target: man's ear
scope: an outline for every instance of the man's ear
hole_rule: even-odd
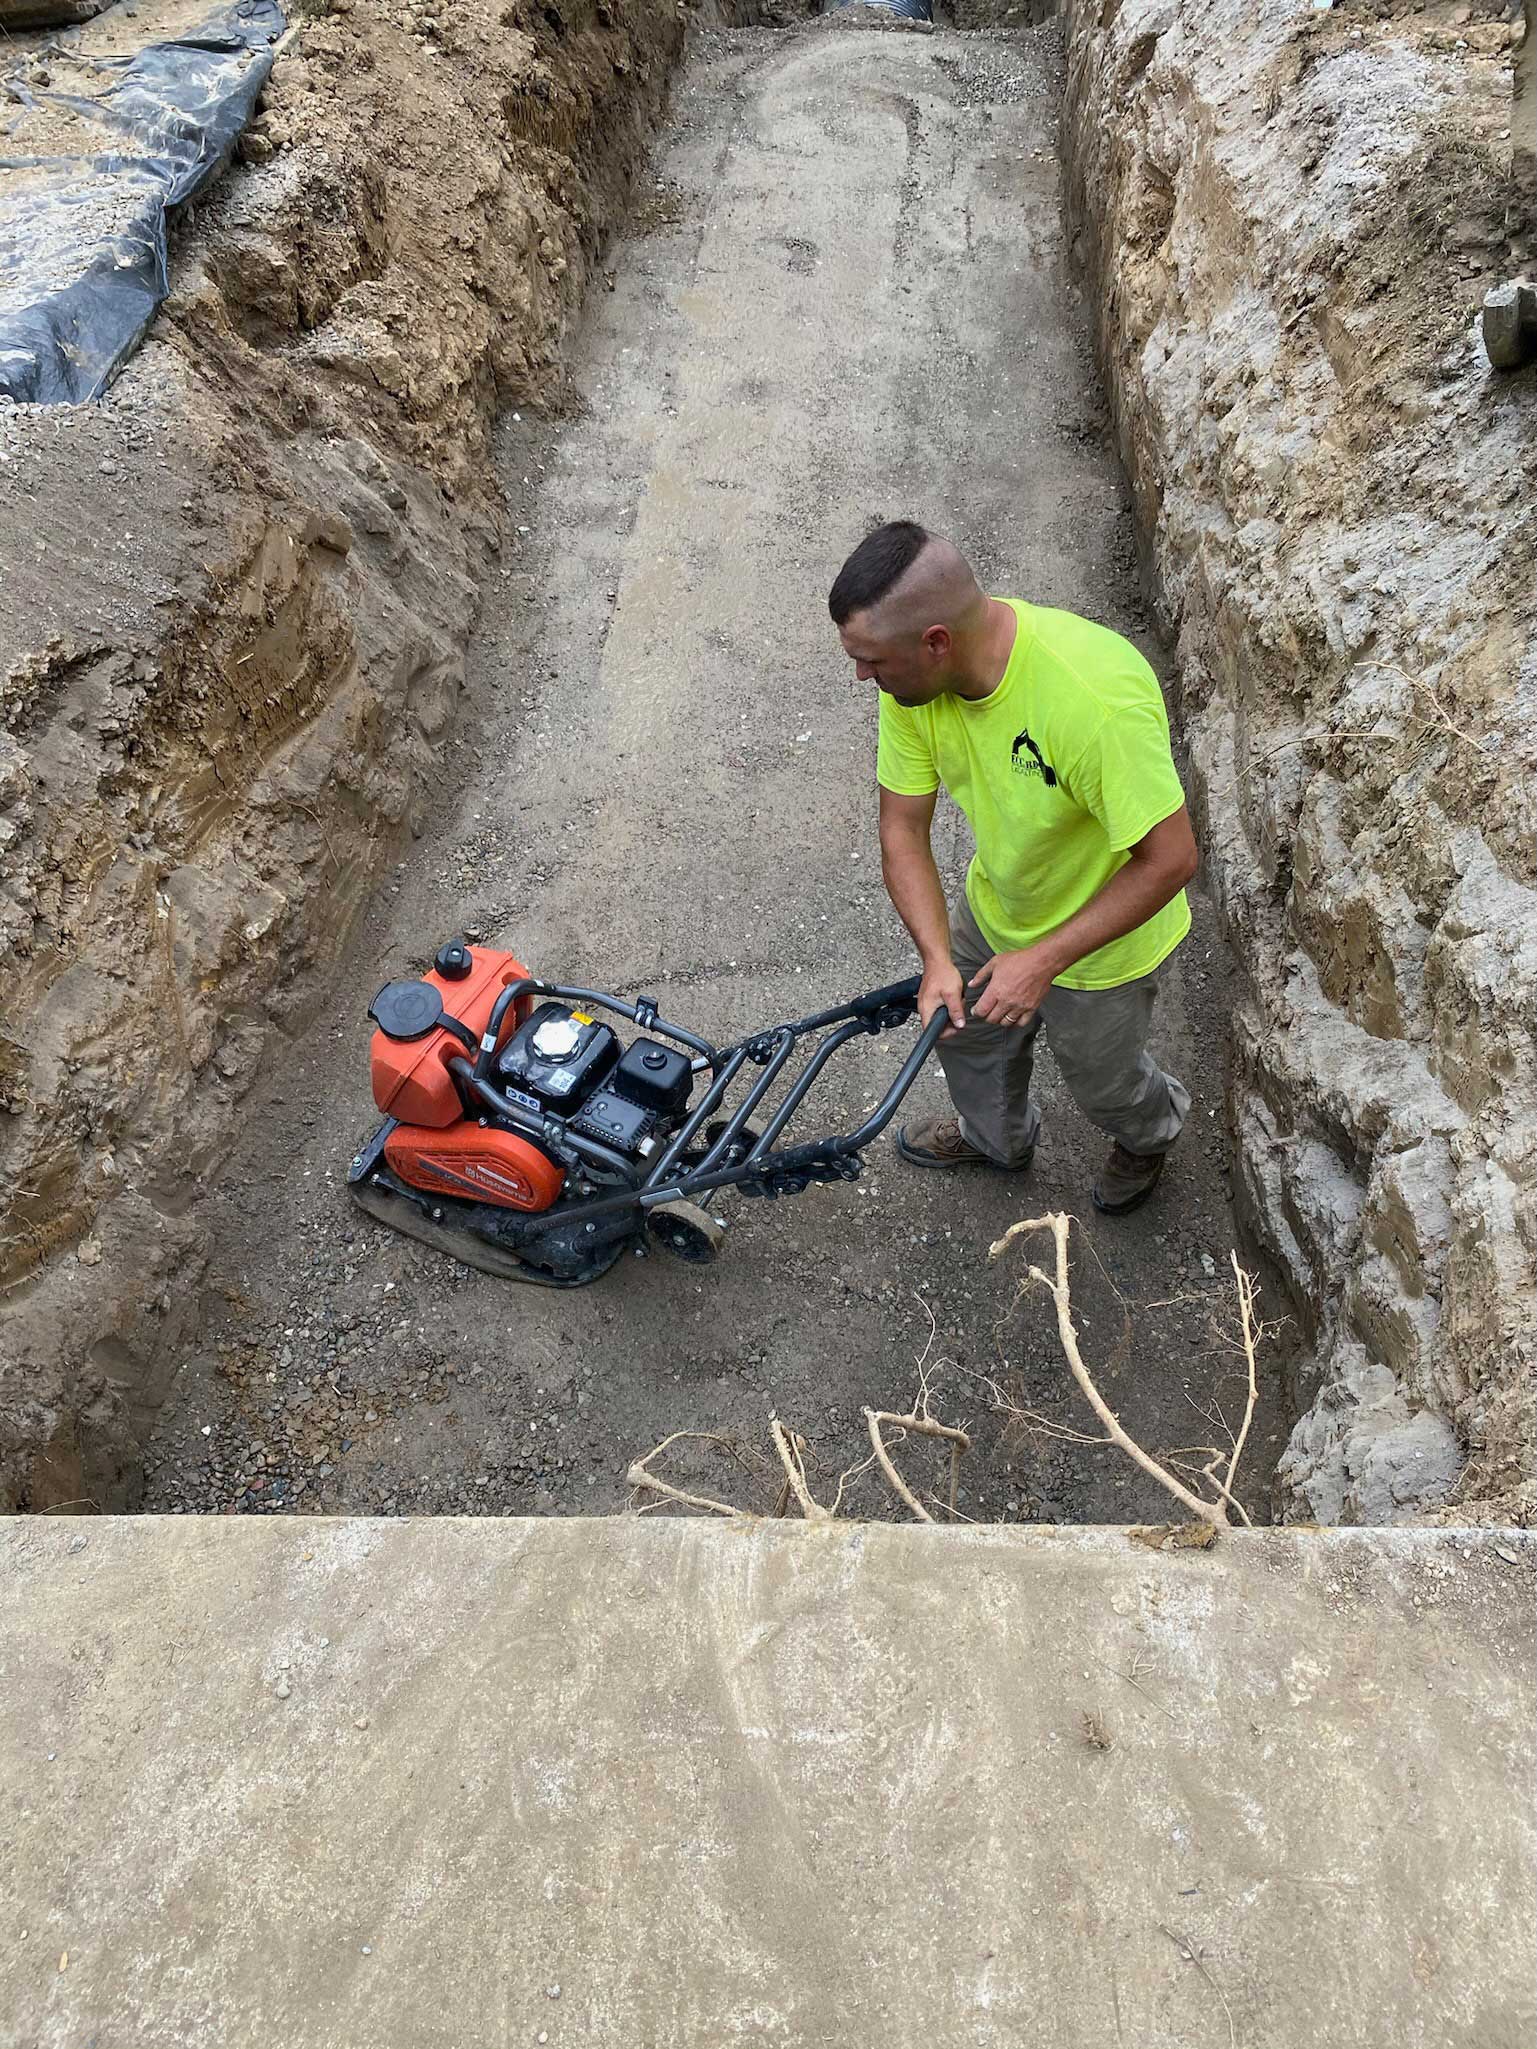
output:
[[[924,646],[934,660],[942,660],[948,656],[953,645],[950,629],[942,624],[929,627],[921,635]]]

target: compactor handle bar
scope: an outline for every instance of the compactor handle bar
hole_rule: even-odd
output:
[[[496,999],[482,1038],[474,1069],[477,1080],[489,1078],[500,1031],[509,1009],[525,996],[534,995],[606,1009],[637,1025],[641,1030],[669,1038],[696,1054],[695,1071],[708,1067],[718,1072],[735,1047],[721,1050],[680,1026],[662,1018],[655,999],[641,994],[633,1004],[606,992],[546,982],[538,977],[526,976],[507,984]],[[795,1038],[846,1020],[860,1019],[864,1029],[884,1029],[914,1014],[920,977],[913,975],[788,1025],[755,1034],[739,1043],[751,1049],[787,1029]]]
[[[880,1102],[856,1130],[776,1150],[776,1142],[837,1049],[854,1037],[877,1034],[908,1021],[916,1013],[919,976],[912,976],[801,1019],[761,1030],[722,1049],[661,1018],[655,1000],[641,995],[632,1004],[608,993],[524,977],[507,985],[496,1000],[474,1062],[456,1058],[449,1064],[471,1099],[567,1158],[628,1175],[635,1171],[621,1155],[571,1129],[563,1118],[536,1115],[508,1098],[491,1078],[497,1043],[508,1009],[526,994],[612,1011],[647,1032],[671,1039],[695,1052],[694,1071],[711,1070],[712,1080],[704,1095],[637,1185],[578,1206],[583,1219],[639,1203],[642,1209],[740,1184],[745,1194],[768,1196],[798,1192],[811,1182],[858,1178],[861,1153],[889,1124],[949,1020],[945,1007],[938,1008]],[[758,1135],[748,1134],[748,1122],[802,1038],[826,1033]],[[764,1070],[713,1138],[703,1158],[680,1165],[688,1148],[720,1106],[733,1080],[749,1062]],[[521,1229],[531,1234],[570,1221],[576,1212],[567,1209],[527,1218]]]

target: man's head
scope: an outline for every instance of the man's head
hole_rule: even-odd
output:
[[[963,680],[962,657],[986,620],[987,602],[968,564],[953,545],[908,520],[881,525],[863,539],[840,570],[829,597],[829,611],[861,681],[873,680],[900,704],[914,706],[929,703]]]

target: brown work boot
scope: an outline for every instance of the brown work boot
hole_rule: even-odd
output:
[[[1112,1147],[1092,1191],[1092,1200],[1097,1210],[1108,1215],[1122,1215],[1136,1209],[1151,1195],[1163,1170],[1166,1153],[1135,1155],[1116,1141]]]
[[[898,1131],[895,1150],[909,1163],[923,1167],[952,1168],[975,1164],[997,1167],[1002,1165],[963,1137],[958,1118],[935,1115]],[[1014,1171],[1021,1171],[1030,1163],[1028,1157]]]

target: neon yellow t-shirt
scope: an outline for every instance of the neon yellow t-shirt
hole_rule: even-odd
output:
[[[1070,613],[1010,600],[1019,624],[1005,675],[990,696],[976,701],[948,694],[920,708],[905,708],[883,693],[879,704],[878,781],[893,794],[927,795],[943,784],[972,825],[977,849],[966,876],[967,897],[979,928],[996,952],[1021,949],[1046,936],[1082,908],[1125,863],[1127,850],[1185,801],[1171,755],[1168,721],[1158,680],[1145,659],[1122,636]],[[1055,981],[1074,990],[1113,987],[1151,972],[1190,930],[1189,906],[1182,890],[1146,922],[1077,961]]]

